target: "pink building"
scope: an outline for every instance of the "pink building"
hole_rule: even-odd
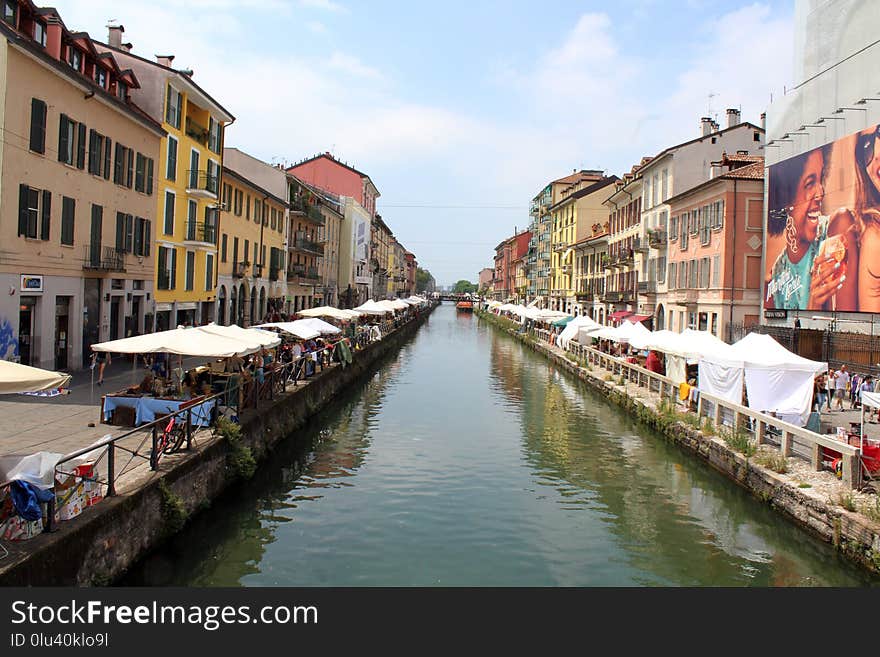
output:
[[[758,323],[762,278],[763,210],[763,188],[764,168],[763,157],[739,153],[734,155],[723,154],[721,161],[713,163],[718,173],[710,180],[668,200],[670,211],[668,254],[668,292],[658,295],[657,317],[665,319],[665,328],[678,332],[686,328],[710,331],[719,338],[729,340],[732,326]]]
[[[496,254],[494,260],[495,264],[494,273],[494,298],[501,300],[506,300],[516,295],[516,275],[515,262],[524,258],[527,254],[532,233],[526,230],[508,238],[495,247]]]
[[[337,195],[350,197],[354,199],[369,213],[370,217],[376,217],[376,200],[380,195],[376,187],[367,175],[350,166],[335,159],[330,153],[326,152],[289,167],[287,171],[309,184]]]

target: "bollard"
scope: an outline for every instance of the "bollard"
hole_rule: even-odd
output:
[[[108,497],[116,495],[115,486],[115,443],[111,442],[108,446],[108,450],[107,454],[108,458],[108,484],[107,495]]]
[[[782,456],[789,457],[791,453],[793,438],[792,434],[787,430],[783,430],[782,436],[781,449]]]

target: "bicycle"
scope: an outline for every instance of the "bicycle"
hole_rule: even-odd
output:
[[[181,450],[186,440],[186,424],[175,417],[171,417],[164,430],[158,438],[155,451],[151,455],[151,465],[154,470],[157,466],[161,454],[170,454]]]

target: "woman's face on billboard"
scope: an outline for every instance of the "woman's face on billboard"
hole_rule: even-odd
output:
[[[811,242],[816,239],[818,227],[818,220],[821,212],[824,190],[821,178],[824,161],[821,151],[815,151],[808,156],[805,166],[798,183],[791,213],[792,220],[800,241]]]
[[[872,182],[876,190],[880,193],[880,126],[877,126],[860,134],[858,144],[858,156],[860,161],[860,165],[864,167],[869,178]]]

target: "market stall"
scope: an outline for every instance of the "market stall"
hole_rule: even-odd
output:
[[[0,360],[0,394],[34,393],[39,392],[52,391],[68,387],[71,379],[71,375],[59,372],[55,372],[16,363],[10,361]]]

